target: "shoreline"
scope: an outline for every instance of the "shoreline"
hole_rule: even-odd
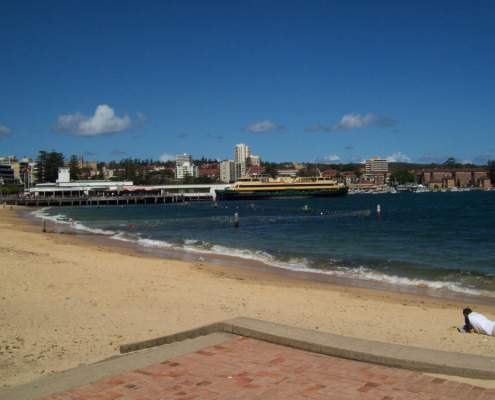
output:
[[[104,244],[111,248],[129,249],[135,254],[164,259],[191,262],[200,262],[228,268],[246,269],[252,271],[279,275],[285,278],[314,282],[327,283],[339,287],[361,288],[442,299],[454,301],[461,303],[482,304],[495,306],[495,296],[489,296],[480,294],[468,293],[476,289],[455,290],[450,288],[437,288],[429,286],[429,282],[418,279],[419,283],[394,283],[384,280],[349,276],[313,270],[294,269],[273,265],[265,261],[233,255],[204,251],[200,249],[186,249],[173,246],[165,247],[151,245],[145,246],[134,240],[122,240],[113,238],[116,234],[108,235],[72,228],[67,224],[48,218],[47,220],[54,226],[57,233],[74,235],[88,242]],[[20,217],[36,225],[44,217],[36,216],[26,210],[26,212],[20,213]]]
[[[291,277],[277,272],[235,267],[228,263],[224,266],[197,260],[185,261],[159,258],[94,238],[88,241],[85,235],[41,233],[41,227],[28,222],[9,209],[0,209],[0,257],[7,262],[0,264],[0,279],[3,293],[0,297],[0,380],[3,385],[15,385],[32,380],[41,375],[97,361],[115,355],[120,344],[141,340],[239,316],[252,317],[303,328],[318,330],[342,335],[449,351],[495,356],[495,338],[457,333],[453,326],[462,324],[461,311],[465,303],[457,299],[444,299],[413,294],[346,286]],[[475,308],[495,320],[493,308],[479,303]]]

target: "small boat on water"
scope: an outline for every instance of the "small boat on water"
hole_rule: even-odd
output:
[[[217,200],[247,200],[285,198],[312,197],[332,197],[346,195],[348,192],[348,187],[341,183],[322,177],[299,177],[295,178],[287,177],[281,177],[274,179],[267,177],[246,177],[237,181],[230,187],[223,190],[216,190]]]

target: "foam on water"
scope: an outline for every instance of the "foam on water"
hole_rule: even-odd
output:
[[[79,231],[100,235],[104,235],[108,236],[115,235],[117,232],[110,230],[105,230],[97,228],[91,228],[78,221],[72,220],[63,214],[57,214],[53,215],[46,213],[51,207],[46,207],[39,210],[34,211],[30,214],[34,216],[34,217],[51,221],[57,224],[66,225],[70,226],[70,228]]]
[[[111,239],[135,244],[147,248],[163,248],[184,251],[191,253],[220,255],[233,257],[260,262],[270,266],[286,270],[326,275],[361,280],[383,282],[394,285],[421,287],[435,289],[442,289],[460,293],[472,295],[494,297],[495,293],[491,292],[464,287],[453,281],[440,281],[421,279],[417,279],[379,272],[363,266],[355,267],[348,267],[340,266],[330,259],[328,263],[333,265],[332,269],[321,269],[312,267],[310,262],[305,258],[292,258],[287,261],[283,261],[264,251],[239,248],[228,247],[200,240],[184,239],[180,245],[161,240],[142,237],[141,233],[107,230],[89,227],[78,221],[72,220],[62,214],[51,215],[47,212],[50,208],[44,208],[31,213],[34,217],[50,220],[57,224],[69,225],[72,230],[107,236]],[[123,223],[122,227],[127,226]]]

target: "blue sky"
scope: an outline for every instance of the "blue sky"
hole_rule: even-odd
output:
[[[27,1],[1,0],[0,5],[0,154],[35,155],[40,148],[105,160],[127,157],[153,158],[187,152],[195,157],[232,158],[234,143],[248,143],[264,160],[319,160],[356,161],[376,155],[411,161],[442,161],[449,156],[479,162],[495,157],[495,2],[491,1],[200,1]]]

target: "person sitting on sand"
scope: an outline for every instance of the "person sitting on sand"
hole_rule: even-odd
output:
[[[469,308],[465,308],[463,311],[464,318],[465,320],[465,324],[463,328],[465,332],[473,332],[490,336],[495,336],[495,321],[490,320],[480,313],[474,312]]]

